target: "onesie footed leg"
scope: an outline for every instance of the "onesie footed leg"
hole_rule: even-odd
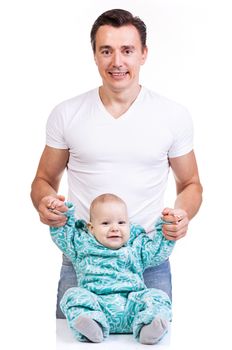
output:
[[[75,328],[90,341],[96,343],[102,342],[103,340],[103,334],[101,326],[94,320],[90,317],[86,315],[80,315],[77,319],[75,323]]]
[[[154,319],[150,324],[146,325],[144,325],[141,329],[139,339],[140,343],[150,345],[158,343],[162,338],[167,331],[168,327],[168,321],[160,318],[156,318],[158,319]]]

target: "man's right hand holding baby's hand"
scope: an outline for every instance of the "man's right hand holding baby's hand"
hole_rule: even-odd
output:
[[[53,196],[49,195],[42,198],[39,204],[38,209],[39,214],[41,222],[50,226],[55,227],[59,227],[65,225],[65,224],[67,220],[66,216],[64,214],[68,209],[66,205],[64,203],[65,197],[61,195]]]

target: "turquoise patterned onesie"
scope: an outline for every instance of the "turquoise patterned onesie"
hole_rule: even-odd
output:
[[[50,227],[51,236],[54,242],[73,263],[77,275],[78,287],[68,288],[61,301],[60,306],[67,319],[70,328],[78,340],[83,341],[88,340],[74,328],[74,324],[79,315],[84,313],[99,323],[102,327],[104,339],[111,333],[133,333],[137,339],[142,326],[149,323],[157,317],[167,320],[171,320],[171,302],[167,294],[160,290],[152,288],[148,290],[143,280],[143,272],[147,267],[159,265],[169,257],[175,242],[166,240],[162,233],[163,220],[159,219],[155,227],[157,232],[152,240],[141,226],[131,224],[130,238],[124,246],[117,250],[113,250],[100,244],[88,230],[85,220],[75,220],[74,213],[74,206],[70,203],[65,204],[70,208],[66,214],[68,219],[64,227]]]

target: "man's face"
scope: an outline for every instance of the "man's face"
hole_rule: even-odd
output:
[[[126,207],[123,203],[112,201],[114,202],[99,203],[95,206],[94,210],[91,214],[91,222],[88,226],[90,231],[101,244],[111,249],[118,249],[124,245],[128,241],[130,234],[129,221]]]
[[[140,66],[144,64],[147,56],[147,48],[143,49],[138,31],[134,26],[130,25],[119,27],[118,28],[107,25],[103,25],[98,30],[96,34],[96,50],[94,56],[100,75],[101,75],[104,86],[113,91],[121,91],[138,85],[139,81],[139,76]]]

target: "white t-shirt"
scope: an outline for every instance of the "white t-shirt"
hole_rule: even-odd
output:
[[[75,204],[77,217],[89,220],[89,207],[92,200],[97,196],[104,193],[113,193],[119,196],[127,203],[130,220],[141,225],[148,231],[152,229],[155,220],[160,215],[164,205],[163,201],[164,193],[166,188],[169,170],[169,158],[181,156],[191,151],[193,147],[193,130],[191,118],[187,110],[182,106],[156,94],[147,89],[142,87],[138,96],[129,109],[122,115],[116,119],[106,110],[99,96],[98,88],[63,102],[54,108],[48,119],[46,144],[51,147],[62,149],[69,149],[70,155],[67,170],[69,192],[67,198]]]

